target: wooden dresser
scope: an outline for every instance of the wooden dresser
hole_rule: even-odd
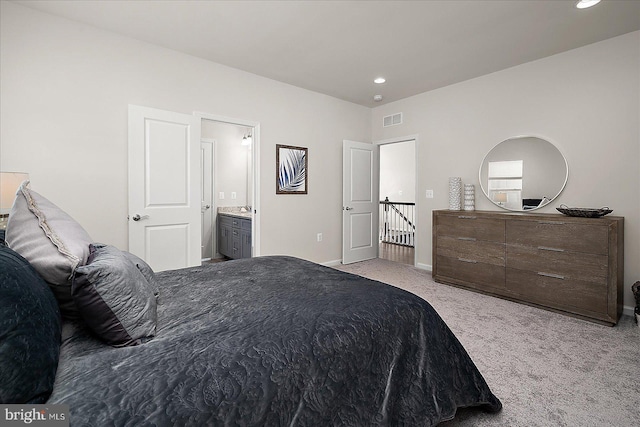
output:
[[[623,301],[624,218],[612,216],[597,218],[578,218],[557,214],[511,213],[484,211],[460,211],[438,210],[433,212],[433,278],[437,282],[459,286],[516,301],[568,314],[604,324],[615,325],[622,313]]]

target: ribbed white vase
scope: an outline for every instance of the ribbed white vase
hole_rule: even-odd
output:
[[[464,184],[464,211],[470,211],[475,210],[475,186],[472,184]]]
[[[449,210],[461,210],[462,185],[461,177],[449,177]]]

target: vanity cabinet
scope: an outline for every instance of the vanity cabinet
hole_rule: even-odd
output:
[[[623,300],[623,277],[624,219],[620,217],[580,218],[554,214],[506,213],[482,211],[442,211],[433,211],[433,277],[436,282],[454,285],[611,325],[616,324],[622,312]]]
[[[247,218],[240,218],[235,216],[224,214],[218,214],[218,249],[219,253],[231,259],[251,258],[251,219]]]

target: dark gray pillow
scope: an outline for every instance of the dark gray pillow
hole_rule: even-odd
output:
[[[61,327],[60,313],[57,303],[48,286],[26,259],[6,246],[0,244],[0,403],[5,404],[45,403],[52,391],[59,358]]]
[[[98,336],[111,345],[118,347],[140,344],[155,335],[157,318],[156,298],[151,287],[143,275],[133,263],[118,248],[108,245],[91,245],[87,265],[76,267],[72,283],[72,297],[84,321]]]
[[[127,251],[123,251],[124,255],[133,263],[144,276],[151,287],[153,292],[157,297],[159,294],[159,285],[155,277],[155,274],[151,267],[143,260],[137,256]]]

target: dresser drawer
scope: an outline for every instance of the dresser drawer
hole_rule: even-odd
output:
[[[538,274],[534,272],[506,268],[506,287],[508,291],[523,297],[528,301],[559,309],[570,311],[580,314],[607,313],[608,301],[606,283],[599,284],[566,278],[564,279]],[[593,313],[584,313],[583,311],[591,312]]]
[[[504,243],[505,239],[505,221],[501,219],[481,218],[473,214],[460,214],[458,215],[442,215],[438,217],[436,233],[438,237],[443,236],[472,238],[484,241],[500,242]]]
[[[453,279],[454,282],[481,289],[488,287],[499,289],[504,289],[505,285],[505,269],[501,266],[476,262],[462,258],[455,258],[438,255],[437,262],[436,279],[445,280],[448,278]]]
[[[607,283],[608,275],[608,257],[603,255],[580,253],[527,246],[513,245],[507,244],[506,249],[506,267],[559,276],[567,279],[571,279],[603,284]]]
[[[542,247],[571,251],[604,255],[608,255],[608,225],[578,224],[555,219],[549,220],[523,221],[519,220],[506,222],[506,240],[508,244],[518,244],[527,246]]]
[[[459,258],[468,261],[478,262],[501,266],[505,266],[505,245],[501,243],[474,240],[476,238],[460,237],[456,238],[452,237],[442,237],[438,239],[436,248],[438,255],[454,258]]]

